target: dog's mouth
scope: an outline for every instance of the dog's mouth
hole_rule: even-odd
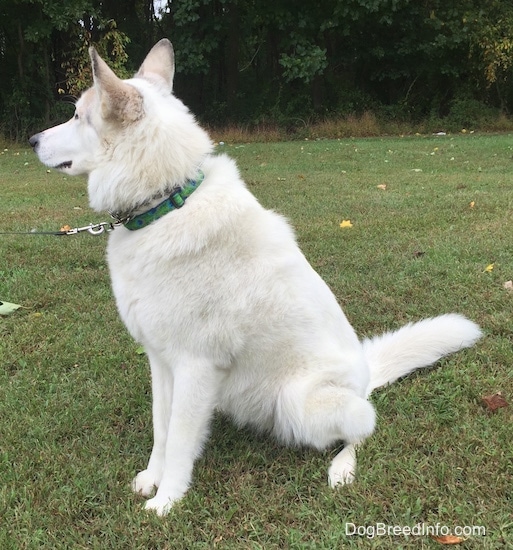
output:
[[[54,167],[55,169],[60,170],[70,169],[72,165],[72,161],[66,161]]]

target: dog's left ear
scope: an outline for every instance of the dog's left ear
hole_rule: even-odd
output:
[[[134,122],[142,117],[144,113],[142,96],[136,88],[127,84],[117,77],[104,60],[100,57],[95,48],[91,47],[89,50],[92,66],[93,76],[95,87],[100,99],[102,118],[111,120],[122,123],[129,123]]]
[[[174,51],[171,42],[167,39],[162,39],[151,49],[135,76],[152,80],[156,78],[164,80],[168,90],[172,91],[175,68],[174,57]]]

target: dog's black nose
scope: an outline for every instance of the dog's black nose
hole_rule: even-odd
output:
[[[40,133],[38,133],[29,138],[29,144],[35,149],[39,143]]]

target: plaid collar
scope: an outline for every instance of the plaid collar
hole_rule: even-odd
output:
[[[124,227],[130,230],[137,230],[145,227],[172,211],[181,207],[185,204],[185,200],[197,189],[204,179],[203,171],[199,171],[195,180],[188,180],[183,187],[173,190],[169,196],[163,201],[147,211],[129,218],[123,222]]]

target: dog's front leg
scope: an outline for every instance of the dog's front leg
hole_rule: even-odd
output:
[[[132,489],[136,492],[148,498],[160,484],[163,474],[166,444],[173,397],[173,375],[170,366],[156,354],[146,349],[151,368],[153,436],[153,446],[150,458],[146,469],[137,474],[132,483]]]
[[[194,461],[200,454],[207,435],[210,421],[215,406],[222,373],[207,359],[187,357],[173,364],[174,380],[171,412],[168,426],[162,475],[156,495],[147,502],[145,508],[154,511],[159,515],[165,515],[176,501],[183,497],[191,482]]]

